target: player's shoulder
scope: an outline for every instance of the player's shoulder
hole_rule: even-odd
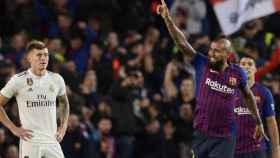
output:
[[[232,63],[231,65],[230,63],[230,66],[231,72],[242,76],[246,75],[246,74],[243,68],[242,68],[237,64]]]
[[[52,77],[59,77],[60,75],[60,74],[55,72],[49,71],[48,70],[48,75]]]
[[[204,53],[198,52],[196,52],[193,58],[196,59],[201,59],[207,61],[208,61],[206,54],[205,56]]]
[[[11,80],[22,81],[26,79],[26,77],[27,79],[29,75],[28,71],[23,71],[21,72],[20,72],[16,74],[11,77]]]
[[[24,85],[22,84],[26,79],[27,77],[28,79],[27,75],[28,77],[28,72],[27,71],[24,71],[20,72],[16,74],[13,75],[9,80],[10,83],[18,85]]]
[[[48,74],[52,79],[59,80],[63,79],[61,75],[58,73],[50,71],[48,71]]]
[[[27,71],[23,71],[18,73],[14,75],[14,77],[21,78],[26,77],[28,75],[28,71],[26,70]]]
[[[255,84],[258,89],[260,92],[261,93],[266,97],[267,96],[268,96],[272,95],[270,90],[264,85],[260,83],[256,82]]]
[[[231,62],[230,67],[231,69],[238,72],[242,70],[243,70],[238,64],[232,63]]]

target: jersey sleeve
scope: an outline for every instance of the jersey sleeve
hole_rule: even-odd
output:
[[[241,68],[240,69],[240,77],[239,88],[244,89],[247,85],[247,81],[248,77],[245,71]]]
[[[15,76],[13,76],[1,90],[0,92],[1,94],[2,95],[10,99],[11,98],[15,95],[18,90],[19,85],[18,82],[18,78]]]
[[[197,73],[203,70],[203,67],[207,64],[208,60],[206,56],[205,56],[201,53],[197,52],[195,56],[194,56],[192,61],[191,63],[194,67],[196,71],[196,73]]]
[[[59,87],[58,96],[62,96],[62,95],[66,94],[66,86],[63,78],[59,75],[58,76],[58,81]]]
[[[274,102],[273,97],[270,91],[266,88],[265,87],[263,94],[264,92],[264,99],[263,110],[262,108],[263,112],[263,118],[269,117],[271,116],[275,116],[274,106]]]

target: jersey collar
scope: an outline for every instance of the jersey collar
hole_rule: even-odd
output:
[[[44,75],[40,76],[34,74],[31,70],[32,69],[28,69],[28,73],[33,77],[39,79],[45,77],[48,73],[48,71],[46,71],[46,73]]]

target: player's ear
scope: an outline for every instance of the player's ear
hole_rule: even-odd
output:
[[[32,52],[30,52],[26,53],[26,57],[25,55],[26,60],[30,63],[31,59],[31,56]]]
[[[26,53],[26,58],[29,63],[30,61],[30,57],[29,52],[27,55]]]
[[[255,65],[253,68],[253,73],[255,74],[257,71],[257,69]]]

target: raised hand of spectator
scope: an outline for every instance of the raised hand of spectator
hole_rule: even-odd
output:
[[[172,78],[176,76],[178,71],[178,69],[175,63],[173,62],[171,62],[167,65],[166,70],[166,75],[170,76]]]
[[[143,55],[152,53],[153,49],[154,49],[154,45],[150,44],[147,42],[144,43],[144,48],[143,53],[140,53]]]
[[[174,77],[178,74],[178,69],[174,62],[171,62],[167,65],[164,79],[164,88],[166,92],[168,100],[172,98],[173,98],[177,97],[178,91],[174,83],[173,82]]]

